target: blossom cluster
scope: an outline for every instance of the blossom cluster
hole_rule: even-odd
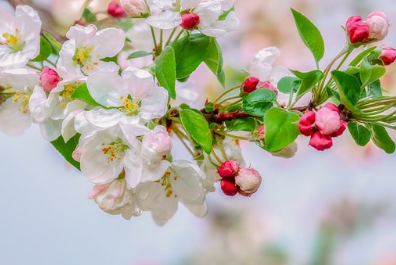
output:
[[[390,24],[383,13],[372,13],[365,22],[355,17],[348,20],[346,28],[350,42],[324,71],[316,70],[304,73],[273,65],[281,52],[275,47],[265,48],[255,55],[248,70],[249,76],[237,86],[226,90],[214,100],[199,104],[200,94],[190,76],[201,64],[206,64],[222,86],[226,85],[221,48],[216,39],[238,28],[239,21],[234,10],[234,0],[122,0],[109,3],[107,15],[116,22],[113,27],[100,28],[96,16],[87,9],[84,17],[69,29],[63,44],[41,29],[42,23],[36,11],[28,6],[17,6],[14,15],[0,9],[0,131],[10,135],[21,135],[33,122],[40,127],[43,137],[47,140],[94,185],[88,197],[96,202],[103,211],[129,219],[146,211],[151,212],[156,224],[165,224],[175,213],[180,202],[195,215],[202,218],[207,212],[206,195],[218,186],[228,196],[240,195],[250,197],[259,189],[262,179],[260,173],[246,164],[241,154],[240,141],[250,141],[275,156],[290,158],[297,152],[296,139],[300,133],[310,137],[310,145],[318,150],[325,150],[333,145],[332,137],[339,136],[348,128],[358,145],[365,145],[371,139],[389,154],[396,148],[384,129],[396,121],[393,113],[384,113],[395,106],[396,98],[383,96],[379,78],[385,73],[384,66],[396,60],[396,51],[389,47],[372,47],[357,57],[346,71],[338,71],[353,49],[357,49],[359,45],[384,39]],[[180,141],[195,161],[172,159],[174,141]],[[318,63],[324,52],[310,47],[311,40],[301,30],[300,34]],[[308,106],[298,106],[299,101],[306,93],[313,96]],[[329,77],[333,64],[343,56],[346,57]],[[292,10],[298,28],[303,15]],[[313,25],[308,24],[313,32],[318,29]],[[321,35],[314,36],[318,42]]]

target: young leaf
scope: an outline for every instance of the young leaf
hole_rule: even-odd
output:
[[[316,26],[306,17],[304,15],[293,9],[291,9],[298,31],[305,45],[309,48],[313,55],[317,64],[323,58],[325,49],[323,38],[320,32]]]
[[[129,60],[132,59],[144,57],[151,55],[152,55],[152,52],[140,51],[136,51],[138,52],[135,52],[129,55],[127,59]]]
[[[221,49],[218,43],[215,38],[211,38],[211,40],[210,44],[208,48],[208,52],[204,60],[205,63],[208,67],[216,76],[218,80],[224,88],[225,84],[225,76],[223,68],[223,58]]]
[[[378,65],[373,65],[366,59],[365,58],[362,62],[360,72],[360,78],[362,82],[362,87],[364,87],[369,84],[377,80],[383,76],[386,72],[386,71],[385,67]]]
[[[176,98],[176,92],[175,88],[176,82],[176,68],[175,53],[172,47],[168,46],[163,51],[160,56],[156,60],[156,67],[155,65],[156,76],[161,86],[165,88],[168,92],[169,96],[174,99]]]
[[[364,146],[370,141],[371,137],[371,131],[364,126],[359,124],[355,122],[349,122],[348,124],[348,128],[351,135],[356,143],[360,146]]]
[[[315,70],[310,72],[304,73],[299,73],[296,76],[303,80],[297,92],[296,97],[296,101],[297,101],[304,95],[312,90],[319,82],[324,77],[323,73],[319,70]],[[294,74],[298,73],[295,71],[293,71]]]
[[[286,110],[278,108],[271,108],[266,114],[264,119],[265,125],[265,137],[266,149],[270,152],[275,152],[279,151],[283,149],[292,143],[297,138],[299,134],[299,130],[297,122],[299,121],[299,115],[295,113],[286,111]]]
[[[82,19],[86,22],[90,23],[98,21],[97,20],[97,19],[94,13],[87,8],[85,8],[83,13],[82,15]]]
[[[273,105],[273,103],[276,99],[276,94],[272,90],[266,89],[257,89],[251,93],[246,96],[243,100],[242,109],[249,114],[260,117],[265,115],[265,114]]]
[[[212,137],[207,120],[199,113],[191,109],[180,110],[180,120],[187,134],[203,148],[205,152],[209,154],[211,152],[212,144]]]
[[[300,83],[297,83],[301,80],[295,77],[287,76],[280,79],[280,80],[277,85],[278,90],[282,93],[287,94],[289,94],[295,92],[294,89],[296,89],[296,84],[300,85]]]
[[[208,52],[209,47],[211,40],[211,38],[202,34],[192,34],[173,43],[172,46],[175,52],[176,64],[176,75],[177,79],[182,79],[187,77],[198,68],[198,67],[205,59]]]
[[[86,84],[85,83],[77,87],[71,96],[72,99],[78,99],[92,106],[99,106],[103,108],[105,108],[105,107],[95,101],[90,94]]]
[[[48,41],[52,48],[53,53],[57,55],[59,55],[59,53],[62,47],[62,44],[55,39],[50,33],[46,32],[43,33],[43,34],[47,41]]]
[[[255,118],[242,118],[240,119],[236,119],[228,121],[225,122],[226,126],[228,131],[245,131],[250,132],[254,131],[256,127],[256,123],[254,119]]]
[[[363,59],[365,57],[368,55],[378,47],[375,46],[370,48],[369,48],[366,50],[365,50],[355,57],[356,58],[352,60],[349,65],[350,66],[354,67],[358,65]]]
[[[396,146],[394,142],[390,137],[388,133],[384,127],[382,126],[376,125],[372,125],[371,129],[372,129],[373,138],[373,142],[380,148],[384,150],[386,153],[391,154],[395,152]]]
[[[49,42],[42,36],[40,38],[40,52],[38,56],[31,61],[43,61],[47,59],[51,54],[52,52],[52,48]]]
[[[76,148],[77,147],[80,136],[81,135],[77,134],[66,143],[64,141],[62,136],[61,136],[57,139],[51,142],[51,143],[60,154],[72,165],[79,170],[80,170],[80,163],[76,161],[72,158],[72,154],[73,152]]]
[[[361,87],[359,82],[358,79],[353,76],[343,72],[339,71],[333,71],[332,74],[333,77],[336,82],[339,89],[341,102],[351,111],[354,112],[359,112],[359,111],[355,106],[359,99],[361,90]]]

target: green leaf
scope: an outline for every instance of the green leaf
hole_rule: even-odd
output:
[[[223,68],[223,58],[221,49],[218,43],[215,38],[211,38],[211,40],[210,44],[208,48],[208,52],[204,60],[205,63],[208,67],[215,75],[222,86],[225,87],[225,76]]]
[[[296,78],[297,77],[286,76],[279,80],[277,87],[280,92],[285,94],[289,94],[295,92],[294,90],[296,90],[296,85],[300,86],[300,79]]]
[[[371,137],[371,131],[364,126],[359,124],[355,122],[349,122],[348,124],[348,128],[351,135],[356,143],[360,146],[364,146],[370,141]]]
[[[103,108],[107,108],[103,106],[95,101],[90,94],[86,84],[85,83],[77,87],[71,96],[72,99],[78,99],[92,106],[99,106]]]
[[[175,53],[172,47],[168,46],[163,51],[159,57],[158,56],[155,62],[156,64],[155,68],[156,76],[161,86],[165,88],[168,92],[169,96],[174,99],[176,98],[176,88],[175,90],[176,82],[176,68]]]
[[[140,51],[136,51],[138,52],[133,52],[133,53],[129,55],[127,59],[129,60],[132,59],[144,57],[151,55],[152,55],[152,52]]]
[[[325,49],[323,38],[320,32],[316,26],[306,17],[304,15],[293,9],[291,9],[298,31],[305,45],[309,48],[313,55],[317,64],[322,59],[324,55]]]
[[[43,61],[47,59],[51,54],[52,52],[52,48],[49,42],[42,36],[40,38],[40,51],[38,56],[31,61]]]
[[[176,64],[176,75],[177,79],[182,79],[187,77],[198,68],[198,67],[205,59],[208,52],[211,41],[211,38],[202,34],[192,34],[173,43],[172,46],[175,52]]]
[[[343,72],[339,71],[333,71],[332,74],[333,77],[336,82],[339,89],[341,102],[351,111],[354,112],[359,112],[359,111],[355,106],[359,99],[361,90],[361,87],[359,82],[358,79],[353,76]]]
[[[246,96],[243,100],[242,109],[247,113],[256,116],[260,116],[258,117],[264,116],[267,111],[273,106],[273,103],[276,99],[276,94],[272,90],[266,89],[257,89],[251,93]]]
[[[369,48],[366,50],[365,50],[355,57],[356,58],[352,60],[349,65],[350,66],[354,67],[358,65],[363,59],[365,57],[368,55],[378,47],[375,46],[370,48]]]
[[[377,125],[373,125],[371,126],[373,137],[373,141],[379,148],[383,149],[386,153],[391,154],[395,152],[396,146],[394,142],[390,137],[388,133],[384,127],[382,126]]]
[[[225,122],[227,129],[227,131],[244,131],[251,132],[255,130],[256,128],[256,122],[254,118],[243,118],[239,119],[236,119],[228,121]]]
[[[373,65],[366,59],[365,58],[362,62],[360,70],[360,78],[362,82],[362,87],[364,87],[372,82],[377,80],[383,76],[386,72],[386,71],[385,67],[377,65]]]
[[[85,8],[83,13],[82,16],[82,17],[84,21],[89,23],[96,22],[97,20],[95,14],[87,8]]]
[[[50,33],[46,32],[43,33],[43,34],[47,41],[48,41],[52,48],[53,53],[57,55],[59,55],[59,53],[62,47],[62,44],[55,39]]]
[[[296,76],[302,80],[301,84],[296,94],[296,101],[297,101],[304,95],[309,92],[321,81],[324,76],[322,72],[319,70],[314,70],[314,71],[303,73],[296,71],[292,71]]]
[[[72,154],[73,152],[76,148],[77,147],[80,136],[81,135],[77,134],[66,143],[64,141],[62,136],[61,136],[57,139],[51,142],[51,143],[60,154],[72,165],[79,170],[80,170],[80,163],[76,161],[72,158]]]
[[[180,119],[183,126],[188,135],[195,141],[203,148],[205,152],[209,154],[211,152],[212,144],[212,137],[207,120],[199,113],[191,109],[186,109],[184,110],[180,110]]]
[[[270,152],[275,152],[279,151],[283,149],[295,141],[299,134],[298,122],[300,118],[298,114],[291,112],[278,108],[271,108],[266,114],[264,119],[265,125],[265,137],[266,149]]]
[[[382,88],[380,80],[377,80],[369,84],[368,88],[368,92],[367,96],[371,97],[372,98],[377,98],[383,96],[383,88]]]

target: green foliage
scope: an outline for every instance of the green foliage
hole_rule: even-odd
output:
[[[305,73],[304,73],[296,71],[292,71],[296,76],[302,80],[301,84],[298,89],[296,95],[296,101],[297,101],[304,95],[309,92],[311,92],[314,87],[322,80],[324,76],[322,72],[319,70],[315,70]]]
[[[386,153],[391,154],[395,152],[396,146],[394,142],[390,137],[388,133],[384,127],[382,126],[376,125],[372,125],[371,127],[373,138],[372,138],[374,143],[380,148],[386,152]]]
[[[176,82],[176,68],[175,53],[172,47],[168,46],[163,51],[160,56],[156,58],[155,64],[156,64],[155,68],[156,76],[161,86],[165,88],[168,92],[169,96],[174,99],[176,98],[176,88],[175,90]]]
[[[205,152],[209,154],[211,152],[212,144],[212,137],[207,120],[200,114],[198,110],[186,109],[180,111],[180,120],[184,128],[187,133],[196,143],[202,147]]]
[[[325,49],[323,38],[320,32],[316,26],[306,17],[304,15],[293,9],[291,9],[298,31],[305,45],[309,48],[313,55],[317,64],[322,59],[324,55]]]
[[[133,53],[129,55],[127,59],[129,60],[132,59],[144,57],[152,55],[152,52],[140,51],[136,51],[138,52],[133,52]]]
[[[276,94],[272,90],[266,89],[257,89],[251,93],[246,96],[243,100],[242,109],[249,114],[260,117],[265,115],[266,112],[271,108],[272,108],[274,101],[276,101]]]
[[[176,75],[177,79],[182,79],[187,77],[196,70],[201,63],[204,62],[209,50],[211,42],[211,38],[205,35],[201,34],[192,34],[177,41],[172,44],[175,53],[176,65]]]
[[[256,122],[254,118],[242,118],[240,119],[236,119],[228,121],[226,121],[226,127],[228,131],[242,131],[253,132],[256,128]]]
[[[99,106],[103,108],[107,108],[103,106],[95,101],[90,94],[86,84],[85,83],[77,87],[71,96],[72,99],[78,99],[92,106]]]
[[[85,8],[83,14],[82,13],[82,18],[85,22],[92,23],[97,21],[97,19],[94,13],[87,8]]]
[[[360,146],[365,146],[370,141],[371,137],[371,131],[364,126],[359,124],[355,122],[349,122],[348,124],[348,128],[351,135],[356,143]]]
[[[222,86],[225,87],[225,76],[223,68],[223,58],[221,49],[218,43],[215,38],[211,38],[210,45],[209,45],[207,54],[204,60],[205,63],[208,67],[215,75]]]
[[[48,41],[52,48],[53,53],[57,55],[59,55],[59,53],[62,47],[62,44],[55,39],[50,33],[46,32],[43,33],[43,34],[47,41]]]
[[[52,53],[52,48],[50,44],[47,40],[47,39],[42,36],[40,38],[40,51],[38,56],[31,61],[40,61],[38,62],[45,61]]]
[[[291,112],[278,108],[271,108],[266,114],[264,119],[265,127],[265,139],[266,149],[270,152],[275,152],[279,151],[283,149],[295,141],[299,134],[298,122],[300,118],[298,114]]]
[[[72,154],[73,152],[76,148],[77,147],[80,136],[81,135],[77,134],[66,143],[64,141],[62,136],[61,136],[57,139],[51,142],[51,143],[60,154],[72,165],[79,170],[80,170],[80,163],[76,161],[72,158]]]
[[[360,98],[361,88],[359,81],[353,76],[349,74],[339,71],[333,71],[332,74],[333,77],[336,82],[339,89],[341,102],[351,111],[354,112],[359,112],[359,111],[355,106],[359,99]]]
[[[298,78],[290,76],[286,76],[279,80],[277,87],[280,92],[286,94],[290,94],[296,92],[301,83],[301,80]]]
[[[350,62],[349,66],[355,67],[367,56],[377,48],[377,47],[374,46],[374,47],[369,48],[363,51],[358,55]]]

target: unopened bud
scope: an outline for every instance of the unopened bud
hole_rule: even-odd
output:
[[[379,41],[383,40],[387,35],[391,24],[390,23],[387,17],[384,13],[377,11],[368,15],[366,22],[369,28],[369,39],[373,39]]]
[[[231,179],[223,179],[220,184],[221,184],[221,189],[225,195],[231,196],[235,196],[238,192],[238,187],[236,186],[233,178],[229,178]]]
[[[145,0],[121,0],[121,5],[124,10],[127,14],[128,15],[133,18],[143,18],[148,16],[150,12],[149,7]]]
[[[115,0],[114,0],[108,4],[107,13],[113,17],[118,18],[126,17],[127,15],[126,13],[119,3]]]
[[[47,92],[49,92],[56,87],[60,80],[60,78],[57,72],[51,68],[45,67],[42,71],[40,75],[40,78],[43,90]]]
[[[244,192],[244,193],[251,194],[255,193],[258,189],[260,187],[262,179],[261,175],[254,169],[252,168],[241,168],[238,174],[235,178],[235,184],[239,186],[240,190]]]
[[[316,117],[315,113],[312,111],[310,111],[306,113],[300,118],[300,120],[298,124],[300,133],[306,136],[309,136],[313,134],[314,130],[313,125],[314,127]]]
[[[348,20],[346,24],[346,27],[351,44],[360,43],[367,41],[369,37],[369,26],[364,22],[360,16],[353,16],[348,19]]]
[[[247,77],[242,85],[242,92],[246,93],[250,93],[256,90],[258,85],[260,81],[258,78],[252,77]]]
[[[384,64],[385,65],[389,65],[393,63],[396,59],[396,49],[393,48],[388,46],[384,46],[381,53],[380,58]]]
[[[199,25],[200,21],[200,17],[198,15],[191,13],[187,13],[182,15],[182,21],[181,26],[182,28],[187,30],[191,30],[195,28]]]
[[[310,139],[309,145],[318,150],[321,151],[331,148],[333,144],[331,136],[327,135],[322,135],[320,132],[316,131],[318,132],[314,132]]]
[[[234,160],[226,160],[218,169],[218,174],[223,178],[228,178],[232,177],[238,172],[239,168],[239,164]]]

